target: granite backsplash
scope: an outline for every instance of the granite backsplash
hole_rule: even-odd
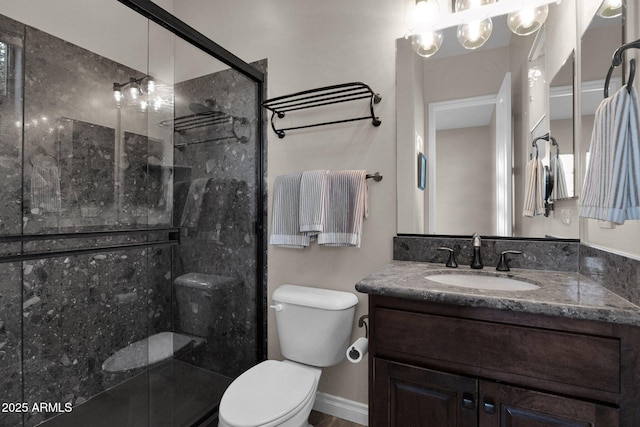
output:
[[[486,269],[497,267],[501,251],[510,250],[522,251],[522,255],[509,255],[509,264],[511,268],[518,268],[574,272],[578,272],[579,241],[572,239],[563,240],[523,239],[483,237],[481,250],[483,263]],[[394,260],[443,263],[447,262],[448,252],[437,250],[440,246],[454,249],[458,265],[470,265],[473,254],[472,236],[436,236],[395,236],[394,241]]]
[[[486,269],[493,269],[498,263],[501,251],[512,250],[522,251],[523,255],[510,255],[509,267],[540,270],[576,272],[592,280],[636,305],[640,305],[640,260],[582,244],[576,239],[561,239],[555,240],[482,237],[482,260]],[[401,235],[394,237],[393,248],[393,260],[439,263],[446,264],[449,252],[438,250],[440,246],[454,249],[458,265],[470,265],[473,255],[472,236],[423,236]]]

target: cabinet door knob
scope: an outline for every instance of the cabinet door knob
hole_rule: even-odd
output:
[[[475,398],[473,394],[473,393],[464,392],[462,398],[462,408],[467,409],[475,409]]]
[[[491,401],[487,401],[485,400],[483,404],[484,409],[485,413],[492,414],[494,414],[496,411],[496,404]]]

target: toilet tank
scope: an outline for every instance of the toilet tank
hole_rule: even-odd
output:
[[[290,360],[317,367],[325,367],[337,364],[343,360],[350,341],[355,312],[355,307],[358,301],[353,293],[294,285],[282,285],[274,291],[272,296],[276,313],[276,323],[281,351],[284,357]]]

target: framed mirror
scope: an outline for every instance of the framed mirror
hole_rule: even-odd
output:
[[[548,92],[533,93],[529,74],[532,49],[541,50],[538,61],[543,68],[550,61],[555,71],[557,59],[561,53],[563,62],[574,48],[574,40],[554,43],[566,33],[576,29],[576,8],[564,3],[550,5],[546,27],[550,26],[553,43],[547,47],[543,36],[534,47],[537,33],[524,37],[513,35],[508,29],[505,16],[494,18],[492,35],[485,45],[475,50],[465,50],[456,44],[455,28],[443,30],[443,45],[436,55],[425,59],[412,52],[410,40],[397,39],[396,87],[397,95],[397,234],[433,234],[466,235],[476,232],[483,235],[515,237],[540,237],[557,236],[578,238],[578,228],[550,233],[551,225],[538,223],[539,217],[529,224],[522,219],[523,193],[525,186],[524,171],[530,150],[532,125],[543,116],[548,116]],[[419,152],[427,153],[427,180],[424,192],[416,188],[417,165],[415,160]],[[554,216],[542,219],[548,223],[559,221]],[[541,84],[548,85],[549,80],[542,77]]]

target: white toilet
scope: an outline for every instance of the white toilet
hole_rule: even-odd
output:
[[[291,285],[283,285],[274,291],[273,297],[279,341],[282,353],[287,360],[283,361],[267,360],[253,367],[238,377],[223,394],[219,409],[219,427],[309,427],[308,418],[313,406],[322,368],[337,364],[343,360],[350,340],[357,298],[353,293]]]

